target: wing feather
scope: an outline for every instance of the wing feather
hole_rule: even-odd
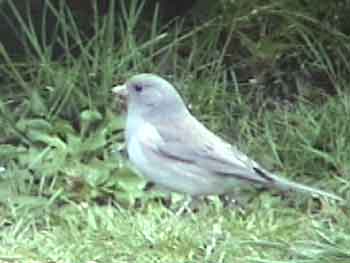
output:
[[[161,121],[153,124],[162,140],[162,143],[157,146],[157,151],[165,157],[170,158],[175,161],[184,162],[194,164],[217,175],[226,176],[232,176],[242,180],[252,181],[258,183],[266,183],[273,180],[260,168],[258,164],[211,132],[195,119],[191,115],[184,119],[168,122]]]

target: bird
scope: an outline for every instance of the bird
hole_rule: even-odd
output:
[[[125,138],[128,156],[130,161],[138,173],[143,175],[147,180],[171,192],[181,193],[195,198],[199,198],[211,195],[223,195],[231,193],[243,186],[248,185],[264,186],[270,188],[276,188],[283,191],[292,190],[311,194],[313,196],[328,198],[340,201],[344,199],[335,194],[294,182],[268,171],[255,161],[242,152],[235,146],[229,143],[211,131],[194,116],[190,112],[181,96],[171,83],[156,74],[148,73],[141,73],[128,78],[124,84],[113,87],[112,91],[115,96],[126,102],[126,117]]]

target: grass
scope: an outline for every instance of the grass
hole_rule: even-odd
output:
[[[17,207],[12,209],[12,217],[16,224],[9,224],[1,233],[1,251],[2,260],[22,262],[70,262],[74,261],[91,262],[174,262],[243,262],[333,262],[348,262],[349,256],[348,246],[349,234],[347,223],[348,217],[332,205],[313,215],[299,209],[283,207],[280,200],[273,200],[266,194],[243,215],[234,210],[222,209],[219,204],[203,207],[199,213],[176,216],[168,210],[155,204],[139,210],[134,210],[105,206],[81,204],[58,209],[47,209],[44,221],[28,215],[15,219]]]
[[[253,10],[245,1],[226,2],[222,18],[209,15],[207,22],[196,25],[181,21],[164,25],[156,10],[152,20],[142,20],[142,3],[133,0],[131,6],[121,6],[121,13],[113,13],[93,20],[94,35],[88,38],[82,34],[75,16],[63,5],[56,6],[49,4],[44,11],[58,18],[53,38],[37,34],[31,21],[25,20],[10,0],[10,8],[23,33],[26,56],[14,58],[0,45],[1,71],[5,73],[1,79],[0,117],[0,262],[289,262],[350,262],[348,246],[350,239],[349,215],[350,125],[348,118],[350,110],[348,50],[347,37],[336,27],[328,27],[321,40],[316,33],[325,29],[319,19],[306,19],[307,9],[299,9],[295,5],[289,13],[279,6],[268,3]],[[119,150],[123,149],[123,120],[118,107],[111,97],[110,88],[134,73],[143,71],[155,72],[165,76],[176,85],[194,114],[210,128],[269,168],[293,180],[336,193],[346,200],[344,204],[310,198],[299,194],[280,195],[273,192],[251,190],[241,196],[248,198],[243,209],[225,208],[215,197],[196,212],[178,216],[158,201],[162,194],[142,192],[145,182],[130,172],[129,165]],[[238,4],[241,11],[232,22],[227,16],[235,10]],[[308,75],[321,74],[322,79],[326,76],[326,86]],[[57,44],[63,51],[60,57],[54,51]],[[276,27],[277,35],[268,33],[271,25]],[[267,33],[261,38],[256,37],[262,32]],[[328,8],[320,6],[321,11]]]

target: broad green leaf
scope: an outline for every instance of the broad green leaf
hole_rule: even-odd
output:
[[[48,132],[52,131],[52,127],[51,123],[43,119],[37,118],[39,119],[22,119],[18,121],[16,125],[18,129],[19,129],[25,132],[25,131],[32,130],[39,130]]]
[[[48,109],[46,104],[46,100],[42,97],[37,89],[32,89],[32,93],[30,99],[30,105],[32,110],[35,115],[40,116],[45,116],[49,110]]]
[[[98,111],[86,110],[80,114],[80,118],[82,122],[91,123],[97,121],[102,120],[103,117],[102,116]]]
[[[28,137],[34,142],[41,142],[45,143],[49,146],[55,147],[64,151],[66,151],[66,143],[56,136],[52,136],[37,130],[30,130],[27,134]]]

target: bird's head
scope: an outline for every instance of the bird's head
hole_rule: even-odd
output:
[[[182,99],[174,87],[166,80],[156,75],[144,73],[133,76],[122,85],[114,87],[112,91],[117,96],[123,100],[127,100],[127,108],[128,114],[139,114],[143,116],[158,114],[171,114],[178,113],[182,111],[187,111],[186,107]]]

